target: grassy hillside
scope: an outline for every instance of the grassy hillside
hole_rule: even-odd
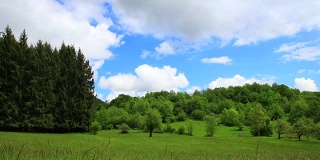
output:
[[[245,127],[244,131],[239,131],[234,127],[219,126],[214,137],[205,137],[204,124],[202,121],[194,121],[195,127],[194,136],[181,135],[165,133],[155,133],[152,138],[148,138],[148,133],[144,133],[139,131],[132,131],[128,134],[120,134],[119,130],[107,131],[101,131],[95,136],[87,134],[46,134],[24,133],[0,132],[0,159],[319,159],[320,155],[320,142],[314,139],[299,141],[291,139],[282,139],[278,140],[276,136],[272,137],[254,137],[250,136],[249,129]],[[177,128],[186,123],[184,122],[178,122],[171,125]],[[256,145],[260,142],[258,150]]]

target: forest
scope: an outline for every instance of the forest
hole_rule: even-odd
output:
[[[206,122],[212,117],[211,123],[216,125],[237,126],[241,131],[244,126],[249,126],[251,129],[251,134],[255,136],[271,136],[274,132],[280,139],[281,134],[288,133],[296,135],[299,140],[302,135],[313,136],[319,139],[320,123],[320,92],[300,92],[299,90],[290,88],[285,85],[271,84],[273,85],[253,83],[242,86],[233,86],[226,88],[207,89],[202,91],[195,91],[192,95],[182,92],[164,91],[147,93],[144,97],[131,97],[127,95],[120,95],[109,103],[100,106],[96,114],[96,121],[101,125],[102,129],[119,126],[121,128],[124,124],[133,129],[142,129],[150,131],[144,123],[149,115],[150,111],[157,112],[160,117],[160,124],[157,129],[158,132],[167,132],[171,122],[182,121],[187,119],[202,120]],[[207,123],[207,129],[211,126]]]
[[[34,45],[28,45],[26,30],[22,32],[17,41],[9,25],[0,36],[0,109],[0,130],[5,131],[42,132],[84,132],[89,130],[90,123],[93,119],[94,111],[92,105],[94,98],[94,85],[93,74],[88,60],[86,60],[81,50],[77,50],[71,45],[65,45],[63,42],[59,49],[51,47],[50,43],[39,41]]]
[[[109,102],[104,102],[96,98],[94,94],[94,84],[93,73],[88,60],[84,56],[80,49],[76,50],[73,46],[62,43],[61,48],[54,48],[48,43],[40,40],[34,45],[28,45],[26,31],[23,31],[17,41],[9,26],[0,35],[0,106],[0,131],[42,132],[56,132],[60,133],[71,132],[89,132],[95,134],[102,129],[120,129],[125,134],[131,129],[147,131],[151,138],[153,132],[166,132],[192,135],[192,125],[176,130],[170,126],[172,122],[190,120],[205,121],[207,136],[213,136],[217,125],[235,126],[241,131],[245,126],[250,126],[250,131],[253,136],[270,136],[276,133],[280,139],[282,134],[294,134],[296,138],[300,140],[301,136],[310,136],[320,139],[320,92],[302,92],[282,84],[261,84],[255,83],[242,86],[231,86],[227,88],[219,88],[196,91],[191,95],[185,92],[163,91],[151,92],[142,97],[133,97],[126,95],[121,95]]]

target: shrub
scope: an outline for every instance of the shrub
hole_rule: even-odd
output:
[[[178,130],[178,134],[182,135],[183,134],[185,133],[185,127],[184,126],[180,126]]]
[[[193,121],[189,121],[191,122],[188,122],[187,127],[187,135],[193,136],[191,135],[193,135],[193,131],[194,125]]]
[[[164,129],[164,132],[167,133],[171,133],[175,132],[175,128],[172,127],[170,123],[167,123]]]
[[[130,128],[127,124],[123,123],[121,125],[117,125],[117,128],[121,130],[121,133],[125,134],[128,133],[129,129],[130,131]]]
[[[99,132],[102,128],[99,122],[95,121],[91,124],[90,129],[90,134],[96,135],[98,132],[98,130]]]
[[[202,120],[203,120],[203,119],[206,115],[205,111],[204,111],[198,109],[194,110],[191,114],[191,117],[195,119]]]
[[[177,121],[185,121],[187,114],[182,110],[183,111],[179,112],[176,118]]]

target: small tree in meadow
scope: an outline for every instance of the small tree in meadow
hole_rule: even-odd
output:
[[[215,131],[218,124],[215,116],[211,115],[209,115],[204,118],[205,124],[205,128],[207,135],[207,136],[212,137]]]
[[[128,133],[129,130],[131,129],[127,124],[123,123],[121,125],[117,125],[117,128],[121,130],[121,133],[125,134]]]
[[[288,133],[290,130],[290,126],[288,122],[281,119],[277,119],[275,124],[274,128],[276,131],[278,135],[278,139],[282,138],[281,137],[281,134]]]
[[[145,124],[146,128],[149,132],[149,137],[152,137],[152,132],[153,134],[154,129],[161,127],[162,123],[162,117],[157,109],[149,109],[151,110],[147,111],[146,115]]]
[[[99,132],[102,128],[99,122],[95,121],[91,124],[90,129],[90,134],[96,135],[98,132],[98,130]]]
[[[193,121],[189,121],[187,124],[187,135],[192,136],[193,135],[194,125]]]
[[[297,134],[299,142],[301,140],[301,136],[303,135],[307,136],[307,138],[311,135],[314,129],[315,125],[312,119],[304,117],[302,117],[298,119],[298,121],[293,124],[293,132]]]

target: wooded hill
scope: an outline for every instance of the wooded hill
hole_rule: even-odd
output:
[[[187,93],[177,92],[178,93],[165,91],[148,93],[143,97],[131,97],[127,95],[120,95],[109,103],[103,106],[98,110],[96,119],[101,125],[103,129],[110,127],[115,127],[121,124],[127,124],[130,128],[145,129],[145,118],[148,110],[153,109],[158,110],[162,118],[162,123],[169,123],[177,121],[183,121],[187,118],[199,120],[204,120],[206,116],[212,116],[216,117],[216,121],[221,124],[228,126],[238,126],[240,131],[244,125],[250,126],[252,134],[256,136],[260,135],[269,136],[274,132],[281,134],[288,131],[291,125],[290,133],[294,133],[303,127],[301,133],[297,133],[299,136],[313,133],[316,123],[318,123],[318,135],[320,135],[320,92],[301,92],[296,89],[292,89],[285,85],[272,84],[271,86],[267,84],[262,85],[257,83],[225,88],[208,89],[201,91],[195,91],[191,96]],[[272,126],[270,121],[274,121],[278,127]],[[159,128],[160,132],[165,132],[166,128]],[[306,131],[306,128],[311,130]]]
[[[72,132],[87,131],[93,119],[92,114],[95,112],[92,107],[94,95],[94,86],[93,73],[89,64],[80,49],[76,50],[73,46],[62,44],[60,48],[52,48],[50,44],[39,40],[35,45],[28,45],[26,31],[21,32],[19,40],[16,39],[8,26],[3,33],[1,31],[0,40],[0,113],[0,130],[11,131],[51,132]]]

